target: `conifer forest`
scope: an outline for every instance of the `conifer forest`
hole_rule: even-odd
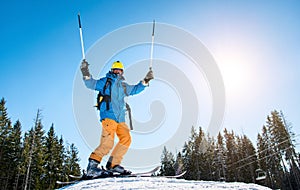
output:
[[[165,147],[161,156],[161,168],[160,175],[172,175],[186,170],[187,174],[183,178],[193,180],[237,182],[255,183],[275,189],[300,189],[300,164],[299,153],[296,152],[295,147],[297,145],[295,141],[296,136],[292,131],[292,126],[285,118],[282,112],[274,110],[268,115],[260,133],[257,136],[257,140],[254,145],[246,135],[238,135],[233,131],[229,131],[225,128],[222,133],[220,131],[216,138],[211,137],[202,130],[201,126],[198,131],[193,126],[190,137],[183,146],[182,150],[175,155]]]
[[[45,131],[42,122],[40,109],[38,110],[31,129],[23,133],[21,123],[18,121],[12,122],[9,117],[7,111],[4,98],[2,98],[0,102],[0,189],[6,190],[11,189],[11,190],[48,189],[53,189],[57,188],[56,180],[67,180],[67,175],[72,174],[76,175],[80,174],[80,168],[79,164],[78,151],[74,144],[65,144],[63,137],[58,137],[55,133],[54,125],[52,124],[48,132]]]

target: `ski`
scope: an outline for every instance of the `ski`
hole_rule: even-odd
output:
[[[185,175],[187,171],[185,171],[181,173],[176,175],[164,176],[157,176],[159,177],[172,178],[179,178],[184,176]]]
[[[69,175],[69,177],[74,179],[78,179],[82,178],[82,175]]]
[[[98,179],[103,178],[122,178],[139,177],[151,177],[158,178],[160,177],[165,178],[176,179],[182,177],[186,174],[187,171],[185,171],[181,173],[176,175],[162,176],[152,176],[157,170],[158,172],[159,167],[156,168],[148,172],[138,173],[129,175],[125,175],[117,174],[107,177],[103,177],[88,179],[82,179],[82,177],[80,176],[68,175],[71,177],[75,178],[75,180],[66,182],[61,181],[57,181],[56,183],[62,185],[68,185],[77,183],[81,181],[88,180]]]
[[[60,185],[64,185],[75,184],[75,183],[81,181],[79,180],[75,180],[73,181],[56,181],[56,183]]]
[[[158,177],[165,178],[174,178],[172,179],[183,177],[186,173],[188,171],[185,171],[179,174],[175,175],[160,176],[146,175],[137,176],[133,175],[125,176],[123,177],[147,177],[160,178]]]
[[[121,176],[119,177],[123,176],[125,177],[127,176],[131,177],[130,176],[136,177],[134,176],[150,175],[154,174],[156,172],[160,169],[160,166],[158,166],[153,169],[149,171],[139,173],[135,173],[127,175],[118,174],[118,173],[112,175],[111,177],[116,177]],[[83,176],[82,175],[78,176],[74,175],[70,175],[68,176],[74,179],[81,179]]]
[[[68,176],[76,180],[69,181],[63,182],[65,181],[56,181],[56,183],[62,185],[73,184],[77,182],[85,180],[89,180],[103,178],[113,178],[115,177],[120,178],[125,177],[123,178],[130,177],[149,177],[159,170],[160,168],[160,166],[158,166],[153,169],[149,171],[138,173],[128,174],[130,175],[117,174],[113,173],[111,176],[105,177],[100,176],[95,178],[88,179],[85,175],[78,176],[74,175],[70,175]]]
[[[128,175],[122,175],[126,177],[127,176],[137,177],[138,176],[145,176],[149,175],[150,176],[156,172],[160,169],[160,166],[158,166],[153,169],[149,171],[138,173],[136,173]],[[116,174],[119,175],[121,174]]]

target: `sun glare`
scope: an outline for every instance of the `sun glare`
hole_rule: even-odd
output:
[[[230,95],[238,93],[239,94],[243,92],[249,85],[250,81],[251,70],[249,66],[249,59],[244,55],[240,52],[236,51],[229,51],[227,50],[217,54],[217,58],[219,67],[221,71],[224,80],[226,91],[226,93]]]

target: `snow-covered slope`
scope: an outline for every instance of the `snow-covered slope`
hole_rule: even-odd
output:
[[[99,190],[103,189],[107,190],[132,189],[147,189],[172,190],[176,190],[180,189],[185,190],[194,189],[192,190],[204,189],[208,189],[221,190],[225,189],[236,190],[244,190],[248,189],[255,190],[269,190],[269,188],[257,185],[257,184],[233,183],[218,182],[204,181],[190,181],[182,179],[170,179],[158,177],[152,178],[146,178],[136,177],[134,178],[114,178],[98,179],[78,182],[78,183],[62,188],[62,189],[73,190],[78,190],[82,189],[89,190]]]

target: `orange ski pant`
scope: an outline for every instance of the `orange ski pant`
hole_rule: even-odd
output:
[[[125,122],[118,123],[115,121],[111,119],[106,119],[102,120],[102,134],[100,138],[100,145],[91,153],[90,158],[98,161],[101,162],[102,158],[110,152],[114,145],[114,141],[115,133],[119,139],[110,156],[110,160],[112,158],[111,163],[112,161],[111,167],[113,167],[116,165],[120,165],[121,162],[129,147],[131,143],[131,140],[130,131],[128,127]]]

